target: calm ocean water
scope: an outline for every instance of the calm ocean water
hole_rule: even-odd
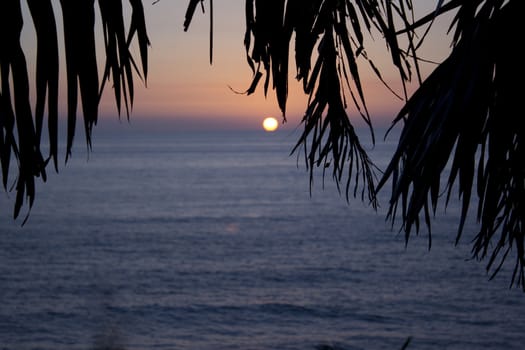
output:
[[[304,162],[288,155],[298,135],[287,132],[137,133],[126,131],[95,136],[94,149],[87,160],[79,139],[72,160],[56,174],[50,173],[47,184],[39,184],[36,203],[24,228],[10,218],[12,200],[3,195],[0,206],[0,350],[37,349],[241,349],[313,349],[325,345],[340,349],[400,349],[407,337],[413,337],[408,349],[523,349],[525,294],[517,288],[508,289],[511,265],[489,282],[484,263],[469,259],[470,241],[477,229],[471,221],[459,246],[454,246],[458,203],[438,212],[434,225],[432,250],[428,251],[426,233],[413,237],[405,248],[404,239],[385,219],[388,192],[384,192],[378,212],[358,200],[347,202],[338,194],[330,177],[326,177],[324,191],[321,177],[316,177],[311,197]],[[372,155],[381,168],[393,151],[393,142],[382,143],[380,133],[378,144]]]

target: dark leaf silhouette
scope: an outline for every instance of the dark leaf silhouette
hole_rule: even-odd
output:
[[[43,126],[46,98],[47,93],[48,119],[48,123],[50,150],[50,156],[53,160],[55,168],[58,172],[58,138],[57,134],[58,118],[58,43],[55,19],[51,3],[47,0],[28,0],[28,4],[35,26],[37,37],[36,97],[35,118],[36,123],[37,141],[39,144]]]
[[[475,258],[489,257],[487,269],[497,273],[509,252],[515,249],[516,265],[511,284],[515,283],[525,288],[524,270],[525,262],[524,249],[525,199],[524,184],[523,141],[524,129],[519,116],[522,109],[519,97],[520,89],[514,86],[513,81],[520,81],[525,75],[524,68],[509,41],[501,39],[519,30],[519,23],[514,16],[524,9],[524,2],[483,1],[467,2],[453,1],[458,8],[454,21],[456,28],[454,35],[455,44],[451,55],[435,69],[401,110],[394,123],[403,121],[404,125],[397,149],[379,184],[381,188],[389,178],[393,179],[391,203],[389,215],[394,218],[398,204],[401,200],[403,228],[408,239],[414,225],[418,223],[420,212],[424,213],[430,231],[429,211],[435,212],[441,194],[440,180],[450,157],[451,167],[446,187],[448,203],[454,184],[457,183],[462,206],[457,238],[459,242],[468,213],[474,187],[479,200],[477,213],[480,229],[474,241],[472,252]]]
[[[20,36],[23,24],[21,9],[19,1],[10,0],[3,2],[0,18],[0,48],[0,65],[2,76],[2,113],[4,140],[3,148],[8,147],[13,147],[18,163],[18,177],[16,183],[16,195],[14,213],[15,219],[19,214],[26,197],[31,207],[35,197],[35,176],[42,176],[45,180],[45,163],[40,151],[29,101],[29,82],[25,56],[20,45]],[[3,178],[4,187],[7,183],[9,160],[2,159],[2,167],[4,169]],[[8,79],[11,75],[13,92],[14,108],[11,103],[11,90]],[[16,123],[17,137],[13,136],[13,127]],[[6,153],[10,157],[10,152]]]
[[[94,0],[61,0],[63,15],[67,79],[68,117],[67,157],[70,157],[75,133],[79,89],[81,97],[85,131],[88,147],[91,147],[91,133],[93,125],[97,122],[98,114],[98,91],[99,85],[95,43],[94,24],[95,20],[94,9]]]
[[[35,178],[40,177],[46,181],[46,165],[52,159],[56,171],[58,171],[58,74],[60,63],[56,20],[54,16],[53,3],[49,0],[26,0],[36,34],[36,75],[35,79],[36,97],[33,113],[29,93],[30,84],[26,59],[20,44],[20,38],[23,22],[20,0],[8,0],[0,2],[0,160],[2,171],[2,182],[5,190],[10,190],[9,181],[11,161],[14,156],[18,170],[14,188],[16,193],[13,217],[18,217],[25,202],[31,209],[35,198]],[[67,81],[67,139],[66,160],[71,156],[77,119],[77,106],[81,103],[87,146],[91,148],[91,132],[97,121],[99,97],[103,87],[99,82],[95,41],[95,0],[60,0],[64,28],[65,62]],[[130,0],[132,12],[129,30],[127,34],[124,27],[122,2],[101,0],[100,4],[106,48],[106,67],[101,81],[106,81],[112,74],[117,108],[120,114],[121,99],[124,99],[126,110],[129,114],[133,100],[133,90],[132,65],[139,72],[128,48],[136,34],[140,50],[142,73],[138,75],[145,80],[147,75],[147,47],[149,43],[146,31],[143,7],[141,0]],[[44,158],[41,153],[41,135],[45,128],[46,102],[47,106],[47,131],[49,135],[49,158]]]
[[[461,208],[456,238],[460,240],[474,199],[478,199],[476,217],[479,222],[479,231],[473,241],[472,255],[479,259],[488,258],[487,268],[493,277],[508,256],[515,255],[516,261],[511,283],[525,287],[524,267],[525,183],[521,89],[518,84],[525,78],[521,57],[509,37],[520,30],[519,16],[524,12],[525,2],[517,0],[437,0],[435,10],[418,18],[414,15],[412,0],[246,0],[246,30],[244,38],[247,61],[253,72],[253,80],[245,93],[252,94],[261,84],[265,95],[273,89],[285,122],[290,70],[290,53],[295,58],[296,78],[309,98],[302,121],[304,129],[292,152],[303,152],[311,181],[315,171],[330,172],[337,185],[348,196],[358,196],[376,207],[376,192],[392,181],[389,215],[393,223],[398,214],[407,240],[424,226],[428,229],[430,247],[432,218],[440,201],[448,205],[457,186]],[[36,80],[31,83],[20,39],[23,22],[20,0],[0,1],[0,159],[4,190],[10,190],[11,167],[16,163],[14,218],[18,217],[25,203],[31,208],[35,198],[36,177],[46,178],[46,167],[50,159],[58,171],[58,75],[60,54],[53,5],[50,0],[27,0],[36,34]],[[71,156],[77,119],[77,109],[80,102],[88,149],[91,145],[91,133],[97,121],[99,99],[106,83],[111,81],[118,113],[124,107],[129,118],[134,100],[134,72],[146,83],[148,68],[148,40],[142,0],[130,0],[130,26],[126,31],[122,0],[99,0],[104,46],[105,64],[99,77],[95,40],[95,0],[60,0],[64,31],[67,104],[67,139],[66,160]],[[356,115],[369,126],[371,138],[375,143],[374,130],[361,77],[362,65],[374,72],[380,81],[386,84],[372,58],[368,56],[366,36],[377,34],[386,45],[392,66],[399,72],[405,103],[392,125],[403,124],[398,147],[378,182],[376,168],[355,132],[349,100]],[[452,13],[452,52],[427,78],[421,75],[419,50],[437,16]],[[213,58],[213,2],[189,0],[183,29],[187,31],[198,7],[210,9],[210,63]],[[50,150],[48,158],[41,154],[41,137],[46,127],[46,114]],[[406,85],[414,75],[420,86],[409,98]],[[140,55],[140,65],[132,57],[130,47],[136,38]],[[29,87],[33,82],[36,88],[34,113],[31,106]],[[451,171],[443,183],[445,171]]]
[[[521,81],[525,74],[519,56],[506,36],[519,32],[519,16],[525,3],[515,0],[436,1],[435,11],[418,18],[414,17],[412,1],[362,1],[311,0],[267,1],[247,0],[246,5],[246,32],[244,41],[249,65],[256,74],[248,92],[253,94],[263,70],[267,75],[263,89],[266,95],[271,82],[284,118],[286,114],[289,47],[294,46],[298,81],[302,81],[304,90],[310,97],[303,119],[304,130],[294,150],[303,149],[311,180],[315,168],[332,169],[332,175],[339,187],[346,171],[346,195],[357,195],[358,185],[362,183],[361,197],[376,205],[376,193],[392,180],[392,194],[388,216],[393,220],[400,213],[407,242],[412,231],[420,232],[422,218],[428,230],[430,248],[432,217],[442,196],[441,178],[450,163],[450,172],[445,188],[445,206],[449,201],[456,183],[462,206],[457,235],[459,242],[468,215],[474,185],[479,200],[477,218],[480,223],[480,230],[473,243],[473,256],[480,259],[489,256],[487,269],[496,274],[512,249],[516,255],[516,267],[511,282],[525,287],[524,268],[525,264],[524,243],[525,206],[523,152],[523,128],[520,120],[519,89],[512,83]],[[359,71],[359,58],[368,63],[380,81],[384,82],[379,71],[366,53],[363,27],[369,32],[376,31],[382,35],[404,88],[405,104],[392,124],[404,123],[397,150],[379,182],[375,183],[375,167],[360,144],[347,113],[347,96],[351,98],[360,115],[369,126],[374,141],[372,122],[367,108]],[[455,14],[450,27],[454,29],[452,53],[425,79],[420,75],[418,50],[436,18],[445,13]],[[405,85],[415,74],[421,85],[409,99]]]

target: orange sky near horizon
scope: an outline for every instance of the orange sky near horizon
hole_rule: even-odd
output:
[[[214,3],[214,38],[213,65],[209,64],[209,13],[202,14],[199,6],[188,32],[182,30],[187,1],[161,1],[156,3],[144,2],[147,29],[151,44],[149,52],[149,72],[146,88],[136,76],[135,83],[135,97],[131,119],[145,122],[148,118],[171,122],[184,128],[258,129],[265,117],[272,116],[282,120],[273,89],[268,91],[268,97],[263,96],[262,81],[257,91],[249,96],[234,93],[230,87],[238,91],[245,91],[251,83],[252,73],[247,63],[243,43],[245,27],[244,18],[244,0],[232,0]],[[372,73],[367,62],[363,60],[360,66],[366,99],[374,124],[390,124],[403,102],[393,96]],[[307,104],[307,97],[302,91],[301,84],[294,79],[295,65],[292,58],[290,64],[289,96],[287,107],[287,123],[280,126],[286,129],[293,129],[299,126]],[[376,65],[382,69],[383,78],[393,85],[397,93],[402,94],[398,73],[392,68],[387,50],[381,46],[384,42],[378,37],[377,43],[368,53]],[[119,122],[111,84],[107,84],[100,106],[100,125],[110,125]],[[440,40],[429,45],[432,58],[442,57],[449,46],[448,40]],[[361,118],[349,99],[348,115],[356,125],[362,124]],[[65,92],[63,82],[60,94],[61,112],[65,114]],[[59,1],[54,1],[58,25],[61,30],[60,6]],[[432,8],[426,1],[424,12]],[[65,82],[65,73],[61,72],[61,81]],[[65,66],[62,53],[61,70]],[[293,46],[290,50],[293,59]],[[126,118],[124,111],[121,120]],[[60,42],[62,33],[58,32]],[[101,46],[99,56],[103,55]],[[443,35],[443,29],[437,35]],[[28,52],[28,61],[32,54]],[[31,23],[29,18],[25,24]]]
[[[213,65],[209,65],[209,13],[204,14],[198,9],[188,32],[182,31],[186,2],[182,1],[176,3],[163,1],[153,5],[145,4],[146,18],[152,44],[151,49],[151,72],[148,79],[148,87],[137,92],[137,102],[134,108],[134,116],[140,118],[147,116],[166,118],[166,120],[192,118],[201,120],[209,119],[211,124],[218,126],[223,121],[226,127],[239,128],[259,128],[264,117],[273,116],[282,119],[273,90],[269,90],[265,98],[261,82],[255,94],[249,96],[234,93],[229,87],[242,92],[248,88],[252,79],[252,73],[247,63],[243,43],[245,27],[244,18],[244,0],[232,0],[227,2],[215,3],[214,12],[214,40]],[[307,97],[302,91],[301,84],[294,79],[295,71],[294,61],[290,59],[290,70],[289,93],[285,128],[294,128],[299,125],[307,105]],[[392,105],[396,103],[396,98],[374,79],[370,82],[374,85],[374,93],[369,94],[370,106],[373,111],[391,118],[394,116]],[[349,113],[358,123],[360,118],[357,113],[349,111]]]

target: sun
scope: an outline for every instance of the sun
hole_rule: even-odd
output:
[[[276,118],[272,117],[268,117],[264,119],[262,125],[265,131],[271,132],[276,130],[278,128],[279,124]]]

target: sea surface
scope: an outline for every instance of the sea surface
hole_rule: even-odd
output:
[[[70,161],[56,174],[50,170],[46,184],[38,180],[36,201],[25,226],[11,218],[14,195],[2,193],[0,207],[0,350],[160,349],[245,350],[280,349],[400,349],[410,337],[409,350],[523,349],[525,326],[525,292],[509,286],[514,260],[510,260],[494,280],[489,280],[484,261],[471,260],[470,241],[477,232],[475,220],[468,221],[461,244],[454,245],[458,216],[458,203],[453,199],[446,211],[441,205],[433,222],[432,247],[429,251],[426,229],[411,237],[407,245],[396,221],[393,228],[386,218],[389,187],[380,193],[380,208],[376,211],[366,203],[340,195],[328,172],[323,181],[320,168],[314,177],[312,190],[301,153],[289,155],[299,132],[279,130],[275,132],[142,132],[125,130],[95,133],[92,153],[87,154],[79,136]],[[370,154],[380,168],[384,168],[395,147],[395,137],[384,140],[378,131],[378,142]],[[366,133],[363,142],[371,149]]]

